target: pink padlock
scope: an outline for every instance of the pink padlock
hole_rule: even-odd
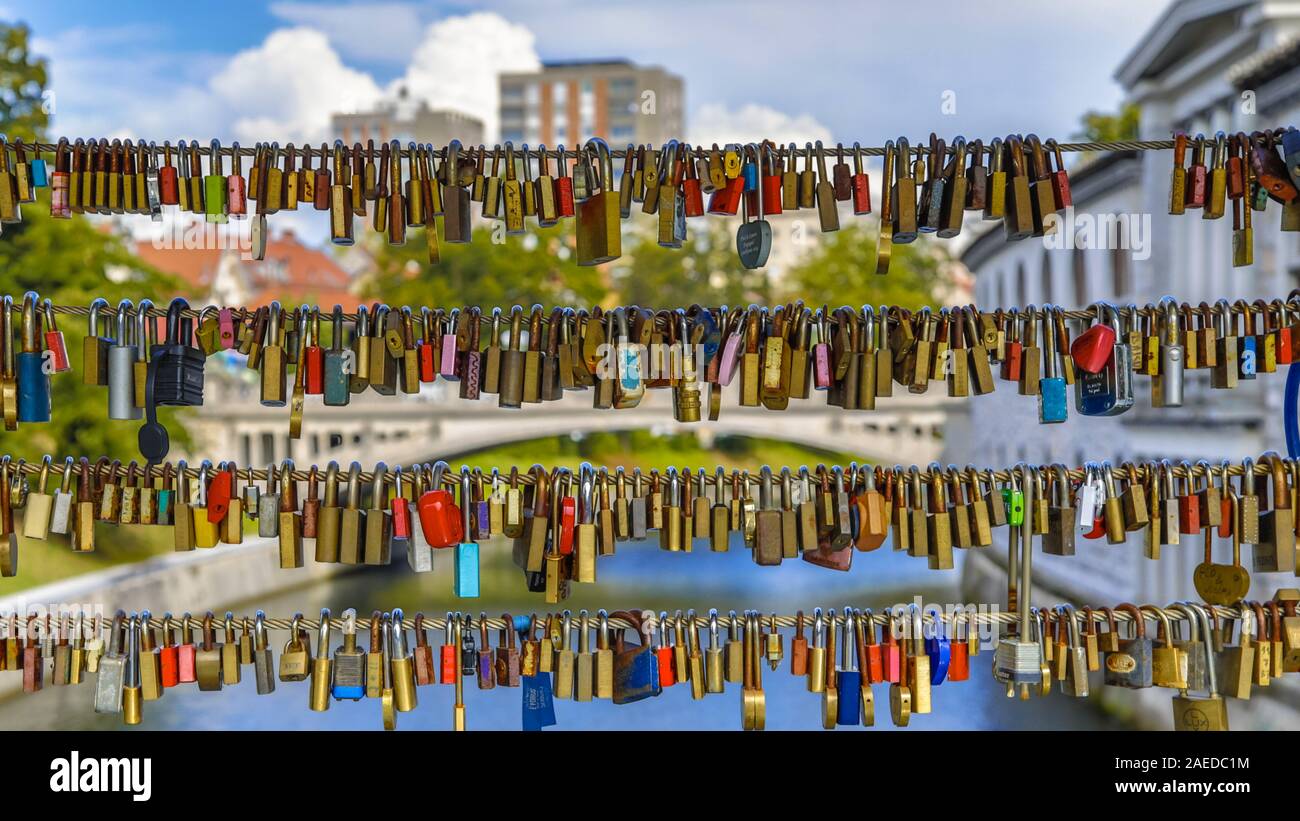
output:
[[[730,385],[734,378],[739,358],[742,333],[732,332],[724,342],[720,357],[718,372],[718,383],[724,387]]]
[[[236,341],[236,332],[234,319],[232,310],[229,308],[222,308],[218,314],[218,329],[220,345],[222,349],[227,350],[234,348]]]
[[[456,367],[458,358],[456,326],[459,321],[459,309],[453,309],[449,322],[448,328],[450,332],[442,334],[441,354],[439,364],[439,375],[450,381],[458,381]]]

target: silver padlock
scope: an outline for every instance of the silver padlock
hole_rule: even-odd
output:
[[[418,512],[412,511],[411,535],[406,547],[408,564],[413,571],[418,573],[431,572],[433,568],[433,552],[424,535],[423,529],[418,519]],[[427,489],[434,489],[441,486],[442,477],[446,464],[440,461],[433,469],[426,465],[412,467],[412,473],[419,478],[422,470],[429,471],[432,477],[431,484],[427,485]],[[417,482],[415,489],[413,507],[418,505],[422,486]]]
[[[1161,299],[1160,306],[1163,321],[1159,346],[1160,356],[1160,373],[1156,381],[1159,382],[1158,407],[1182,407],[1184,399],[1184,383],[1185,349],[1182,343],[1183,335],[1179,326],[1179,314],[1177,304],[1173,297],[1166,296]]]
[[[98,676],[96,684],[94,707],[95,712],[104,714],[121,712],[122,707],[122,693],[125,680],[126,656],[123,649],[122,639],[125,628],[125,613],[119,609],[113,618],[107,651],[98,661]]]
[[[62,479],[59,487],[55,491],[51,509],[50,532],[57,534],[67,534],[70,526],[70,512],[73,499],[72,486],[73,479],[72,472],[74,464],[73,458],[69,456],[65,460],[65,465]]]
[[[119,303],[116,320],[116,339],[108,351],[108,417],[114,420],[137,420],[142,418],[142,409],[135,406],[134,399],[134,367],[137,356],[136,346],[131,342],[129,330],[131,326],[128,320],[133,308],[132,300],[124,299]]]
[[[267,487],[266,492],[260,494],[257,502],[258,536],[265,538],[274,538],[279,536],[279,517],[280,495],[276,481],[276,465],[273,463],[268,466],[267,475]]]

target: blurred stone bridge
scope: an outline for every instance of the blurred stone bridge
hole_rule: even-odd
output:
[[[457,398],[455,385],[444,382],[426,385],[420,395],[381,397],[372,392],[356,395],[347,407],[325,407],[318,397],[307,397],[302,437],[295,441],[288,438],[288,409],[263,407],[258,400],[258,386],[253,373],[241,368],[230,371],[210,369],[205,403],[189,426],[198,456],[214,459],[232,459],[243,465],[263,466],[290,457],[300,464],[359,461],[366,466],[381,460],[390,465],[448,459],[488,447],[544,437],[637,430],[662,434],[693,433],[706,445],[718,436],[764,437],[822,449],[845,451],[894,463],[927,463],[941,457],[943,425],[952,402],[940,384],[924,395],[899,394],[879,401],[876,411],[846,411],[826,405],[820,393],[807,400],[793,400],[784,413],[737,406],[735,384],[724,396],[720,421],[680,424],[673,420],[669,390],[648,391],[637,409],[593,410],[591,390],[568,392],[564,399],[511,410],[497,407],[495,394],[474,403]]]

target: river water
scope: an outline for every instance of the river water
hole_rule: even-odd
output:
[[[599,585],[573,585],[573,594],[562,606],[572,609],[668,609],[694,607],[699,613],[756,607],[785,614],[817,606],[841,608],[846,603],[878,610],[922,593],[925,603],[957,604],[959,572],[934,573],[920,560],[885,549],[856,557],[859,567],[842,574],[791,559],[778,568],[757,568],[742,545],[734,544],[728,553],[711,553],[702,541],[690,555],[662,552],[654,542],[620,544],[617,555],[599,561]],[[451,555],[438,555],[434,574],[413,575],[397,555],[390,570],[370,568],[254,602],[212,602],[213,610],[249,613],[259,607],[277,618],[299,611],[311,617],[327,606],[337,615],[349,605],[365,616],[372,609],[404,608],[408,625],[418,610],[437,616],[450,609],[520,614],[546,610],[541,596],[526,593],[519,571],[510,564],[508,545],[484,544],[483,598],[470,601],[451,597]],[[373,730],[382,727],[379,700],[332,702],[326,713],[308,711],[308,684],[277,682],[274,694],[257,696],[250,665],[239,684],[217,692],[199,692],[194,684],[168,689],[162,699],[145,703],[143,729],[198,729]],[[933,713],[913,716],[908,729],[1112,729],[1119,726],[1089,702],[1058,694],[1026,701],[1006,698],[1005,689],[992,678],[992,646],[971,660],[971,679],[932,688]],[[607,701],[556,702],[557,729],[728,730],[740,728],[740,687],[732,683],[725,692],[694,701],[686,684],[670,688],[658,698],[619,707]],[[0,726],[9,729],[121,729],[120,716],[98,716],[92,710],[93,682],[74,687],[47,687],[37,694],[16,696],[0,703]],[[768,729],[820,729],[820,695],[807,692],[805,679],[790,675],[787,661],[776,673],[764,666]],[[479,690],[466,678],[465,699],[469,729],[518,730],[521,722],[521,688]],[[450,729],[454,688],[438,685],[418,688],[418,708],[398,716],[399,729]],[[887,685],[875,689],[876,729],[891,729]],[[286,634],[271,633],[277,659]],[[436,657],[441,633],[429,631]]]

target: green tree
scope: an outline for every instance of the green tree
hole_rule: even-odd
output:
[[[390,246],[378,235],[371,235],[365,242],[375,261],[375,272],[363,291],[392,305],[432,306],[541,304],[549,308],[556,305],[589,305],[602,302],[609,288],[601,268],[576,266],[572,252],[573,220],[552,228],[540,228],[530,224],[528,234],[518,237],[495,234],[500,224],[489,227],[478,226],[471,244],[440,244],[441,261],[435,265],[427,262],[427,248],[421,231],[413,231],[405,246]],[[504,242],[493,241],[498,235]]]
[[[38,201],[24,206],[21,223],[7,224],[0,239],[0,294],[11,294],[18,304],[28,289],[59,304],[86,305],[97,296],[107,297],[114,306],[121,297],[137,300],[146,295],[163,306],[174,283],[135,258],[121,238],[78,214],[67,220],[49,217],[47,191],[40,191]],[[53,413],[51,424],[22,425],[17,433],[0,434],[1,450],[33,461],[45,453],[112,457],[123,459],[139,458],[136,443],[138,424],[107,421],[105,388],[83,385],[81,373],[81,342],[87,324],[64,316],[62,326],[73,371],[51,376]],[[44,138],[47,118],[41,102],[47,73],[46,61],[29,53],[27,27],[0,25],[0,38],[6,45],[0,60],[0,132],[30,141]],[[184,442],[184,427],[170,423],[174,443]],[[160,414],[166,422],[177,412],[168,410]]]
[[[1136,104],[1128,103],[1121,106],[1118,112],[1110,113],[1091,110],[1082,115],[1080,131],[1075,134],[1077,138],[1091,142],[1137,140],[1139,133],[1140,109]]]
[[[832,299],[832,308],[842,304],[854,306],[888,304],[914,309],[943,299],[945,290],[950,284],[948,269],[950,262],[943,245],[925,240],[905,245],[893,244],[888,275],[876,275],[876,229],[861,223],[857,223],[822,237],[821,245],[789,270],[782,281],[782,299]]]
[[[653,307],[677,307],[699,303],[705,305],[767,303],[772,295],[769,278],[765,270],[747,270],[741,265],[735,249],[733,229],[726,222],[709,217],[688,222],[688,237],[681,250],[658,246],[657,236],[647,232],[637,234],[626,251],[627,259],[615,268],[613,284],[622,302]]]
[[[3,52],[0,56],[0,121],[9,140],[20,139],[30,142],[42,134],[48,123],[48,112],[44,92],[47,79],[47,65],[44,59],[30,55],[28,44],[30,30],[24,25],[7,25],[0,23],[0,40],[3,44]]]

